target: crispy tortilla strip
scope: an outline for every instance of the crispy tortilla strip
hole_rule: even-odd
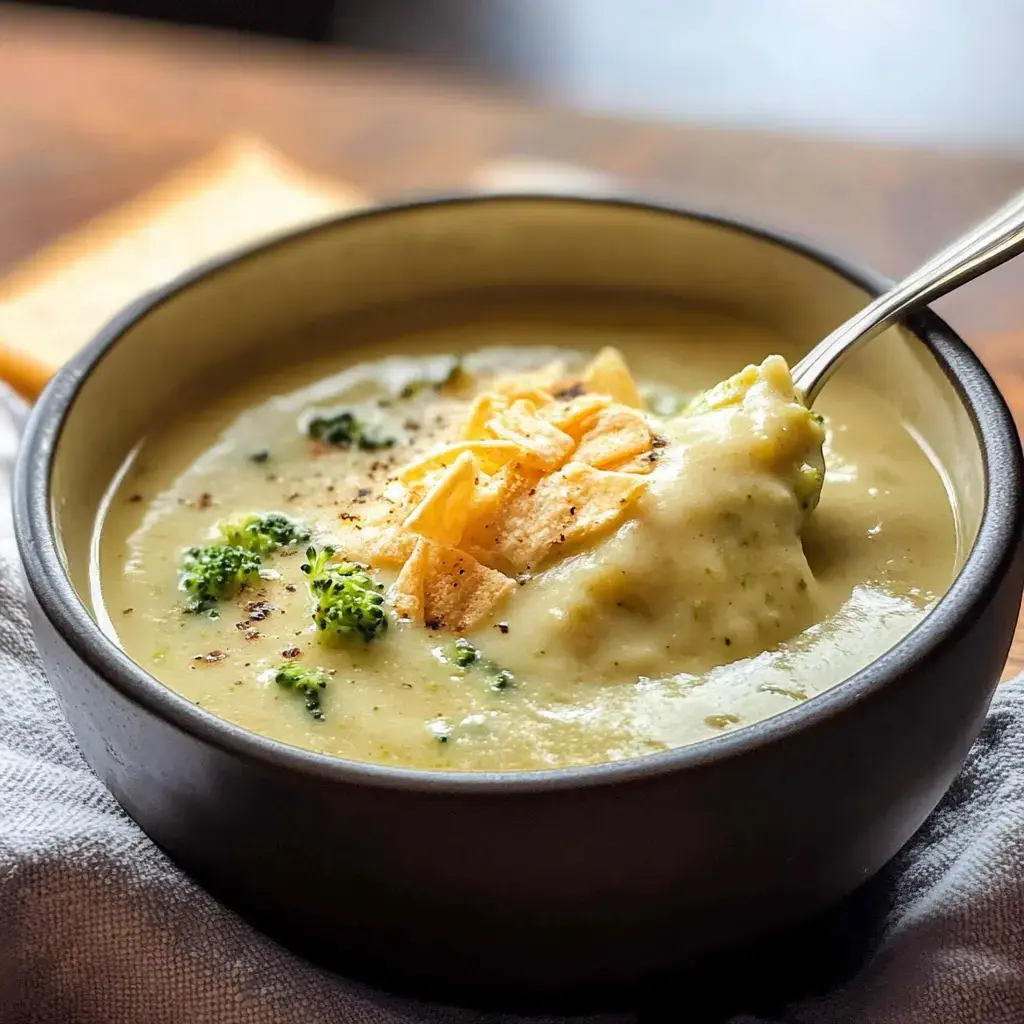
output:
[[[367,564],[377,564],[374,555],[382,534],[381,528],[375,525],[363,525],[358,522],[342,522],[336,533],[332,533],[331,542],[343,560],[352,561]]]
[[[581,462],[574,461],[564,466],[560,473],[565,482],[568,497],[577,511],[572,517],[574,538],[600,531],[623,514],[631,503],[641,495],[647,485],[645,481],[636,479],[635,475],[597,469]]]
[[[477,478],[481,471],[476,456],[471,452],[464,450],[437,480],[422,500],[405,520],[402,525],[405,530],[431,540],[438,544],[453,547],[458,545],[467,522]]]
[[[367,561],[373,566],[385,568],[398,568],[404,566],[412,553],[417,541],[417,535],[405,531],[399,526],[392,526],[380,532],[376,541],[371,548]]]
[[[505,523],[508,507],[524,493],[536,488],[544,476],[541,471],[516,463],[510,463],[495,475],[482,481],[474,493],[474,501],[460,545],[461,549],[468,552],[484,564],[497,569],[507,568],[507,563],[499,554],[499,539],[505,534]]]
[[[390,598],[394,608],[402,617],[428,624],[431,628],[459,632],[469,631],[492,611],[503,598],[515,588],[515,583],[501,573],[486,567],[463,551],[435,544],[421,537],[391,590]]]
[[[480,545],[485,552],[494,551],[487,560],[504,562],[517,572],[539,568],[556,546],[581,541],[609,528],[622,518],[647,485],[637,474],[611,472],[573,461],[559,471],[539,480],[535,486],[522,488],[501,505],[501,519],[496,519],[489,544]],[[474,531],[472,538],[477,543],[479,535]]]
[[[521,447],[513,441],[489,439],[457,442],[432,451],[404,467],[399,474],[399,480],[407,484],[425,476],[433,471],[450,467],[463,453],[470,453],[476,456],[482,469],[488,472],[494,472],[516,455],[521,454]]]
[[[428,570],[430,541],[420,538],[415,544],[396,581],[391,589],[390,598],[393,607],[400,616],[415,621],[424,621],[424,598],[426,575]]]
[[[520,391],[517,391],[514,396],[515,401],[523,400],[531,402],[539,408],[552,404],[555,401],[551,394],[538,388],[531,388]]]
[[[553,404],[539,410],[538,415],[552,423],[552,424],[578,441],[593,425],[602,409],[610,405],[611,401],[606,395],[582,394],[567,401]]]
[[[562,465],[572,452],[576,445],[573,438],[537,415],[536,407],[528,401],[520,400],[513,403],[509,409],[488,421],[487,428],[497,437],[517,443],[525,454],[535,460],[546,469],[553,470]]]
[[[598,468],[606,468],[649,450],[652,443],[652,436],[649,426],[641,413],[633,409],[619,406],[600,411],[592,428],[582,437],[573,457],[574,461],[586,463]]]
[[[464,440],[485,440],[491,437],[486,425],[492,417],[505,411],[511,403],[509,399],[499,394],[485,393],[480,395],[475,399],[460,434]]]
[[[467,533],[484,524],[486,520],[494,515],[495,511],[516,485],[520,475],[514,465],[508,464],[491,476],[481,474],[474,492],[467,525]]]
[[[364,504],[353,503],[341,513],[338,525],[331,533],[331,542],[346,559],[384,568],[401,568],[409,556],[415,544],[416,536],[403,530],[402,521],[415,509],[428,491],[423,481],[417,481],[408,488],[397,484],[389,484],[385,490],[393,490],[394,498],[381,496]]]
[[[506,397],[510,403],[518,399],[528,397],[535,391],[549,392],[559,384],[565,376],[566,370],[565,362],[555,361],[537,369],[520,374],[497,378],[492,385],[492,390]]]
[[[515,582],[497,571],[483,565],[466,552],[431,544],[428,551],[429,565],[423,585],[424,620],[430,627],[461,633],[474,629],[516,586]]]
[[[330,541],[344,559],[379,566],[402,566],[409,551],[391,553],[390,539],[396,527],[415,504],[406,488],[398,487],[399,500],[385,498],[381,495],[369,501],[352,503],[339,512],[337,525],[330,530]],[[383,545],[383,558],[377,557]]]
[[[636,408],[642,408],[643,402],[623,356],[618,350],[612,347],[606,347],[600,351],[586,368],[582,380],[587,392],[607,395],[616,402]]]

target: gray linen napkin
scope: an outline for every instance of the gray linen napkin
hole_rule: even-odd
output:
[[[217,903],[172,864],[125,815],[83,761],[40,668],[24,607],[22,580],[7,515],[0,524],[0,875],[0,1023],[55,1022],[62,1024],[198,1024],[351,1022],[355,1024],[468,1024],[515,1019],[436,1007],[390,997],[311,966],[274,944]],[[1024,1009],[1024,679],[1002,687],[966,767],[938,810],[890,866],[850,903],[835,924],[861,965],[844,985],[826,995],[790,1006],[769,1019],[797,1024],[1022,1024]],[[657,1009],[590,1019],[597,1021],[696,1020],[693,994],[679,989]],[[8,395],[0,395],[0,489],[7,490],[21,407]],[[734,1017],[734,1024],[760,1024],[769,1017]],[[801,991],[798,964],[791,991]]]

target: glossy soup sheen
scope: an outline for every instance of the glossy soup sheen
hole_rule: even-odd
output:
[[[341,520],[413,455],[452,437],[472,396],[442,394],[429,387],[382,410],[409,442],[380,453],[312,446],[302,428],[311,411],[357,402],[369,406],[438,368],[439,357],[470,352],[464,366],[476,373],[509,373],[560,357],[579,367],[603,344],[622,350],[651,408],[665,408],[786,347],[782,339],[716,314],[692,312],[669,323],[637,315],[626,324],[525,315],[420,331],[383,344],[338,346],[332,356],[248,381],[200,410],[190,408],[143,440],[112,492],[100,530],[93,599],[102,625],[143,668],[202,708],[261,734],[309,749],[363,761],[444,770],[523,770],[605,762],[688,744],[782,712],[847,678],[912,630],[951,581],[957,551],[954,520],[943,478],[885,401],[842,373],[829,385],[815,409],[825,417],[827,476],[819,507],[794,527],[789,492],[773,479],[732,487],[729,451],[718,453],[666,421],[667,451],[687,452],[682,477],[655,472],[636,516],[547,564],[466,637],[489,661],[510,671],[514,684],[497,690],[481,672],[457,670],[440,654],[452,636],[394,618],[382,639],[331,646],[317,643],[299,548],[282,548],[263,560],[272,577],[219,606],[219,618],[185,613],[178,571],[183,548],[208,542],[225,517],[279,511],[309,526],[318,546],[331,541]],[[321,668],[327,673],[320,720],[309,715],[302,697],[274,681],[282,663]],[[374,573],[386,588],[395,581],[394,569]]]

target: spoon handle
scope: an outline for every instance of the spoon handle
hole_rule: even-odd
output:
[[[831,375],[857,347],[893,324],[904,312],[928,303],[1024,251],[1024,193],[1020,193],[980,224],[973,228],[856,314],[821,341],[793,367],[793,383],[809,407]]]

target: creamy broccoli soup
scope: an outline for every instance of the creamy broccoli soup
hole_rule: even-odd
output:
[[[705,318],[682,340],[653,329],[623,335],[582,327],[465,325],[394,342],[391,352],[346,345],[333,359],[254,380],[201,410],[190,410],[144,439],[112,491],[98,537],[93,596],[104,627],[142,667],[204,709],[260,733],[302,747],[359,760],[449,770],[533,769],[616,760],[687,744],[783,712],[845,679],[910,631],[950,583],[956,554],[954,519],[941,474],[887,403],[852,379],[836,378],[812,414],[798,402],[779,340],[741,324]]]

